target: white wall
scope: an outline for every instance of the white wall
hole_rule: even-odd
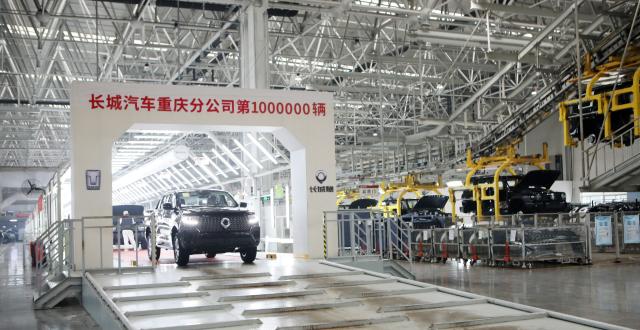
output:
[[[301,257],[321,257],[323,253],[322,232],[322,211],[335,210],[335,192],[310,192],[309,186],[335,186],[335,145],[333,115],[333,96],[329,93],[259,90],[250,90],[235,88],[217,88],[198,86],[170,86],[106,83],[73,83],[71,97],[71,157],[73,208],[73,217],[101,216],[110,215],[112,200],[111,154],[112,144],[122,133],[131,128],[142,129],[206,131],[257,131],[272,132],[291,153],[291,174],[293,202],[293,218],[294,254]],[[326,116],[257,113],[251,112],[242,114],[221,112],[215,113],[201,112],[166,112],[139,110],[90,110],[91,94],[100,95],[106,100],[106,95],[164,97],[194,99],[225,99],[280,103],[304,103],[321,102],[326,104]],[[97,260],[111,258],[111,231],[105,231],[101,234],[95,233],[86,236],[85,251],[93,264],[86,267],[102,266]],[[85,186],[85,171],[91,169],[101,170],[102,186],[100,190],[87,190]],[[327,174],[327,180],[321,184],[316,181],[316,173],[321,170]],[[105,225],[111,224],[110,218],[95,222]]]

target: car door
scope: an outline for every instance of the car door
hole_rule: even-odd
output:
[[[157,223],[157,235],[158,245],[167,248],[171,248],[171,235],[172,221],[171,216],[174,210],[165,210],[163,206],[167,203],[171,203],[172,198],[172,194],[166,194],[161,200],[158,206],[156,219]]]

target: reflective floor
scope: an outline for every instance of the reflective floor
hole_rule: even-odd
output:
[[[594,255],[595,263],[591,266],[563,266],[532,269],[496,268],[481,266],[466,267],[461,263],[433,264],[419,263],[413,265],[413,270],[420,281],[542,308],[614,324],[640,329],[640,258],[626,256],[622,263],[614,263],[611,257]]]
[[[447,292],[428,284],[403,282],[393,278],[343,269],[313,261],[294,259],[289,255],[278,255],[277,260],[266,260],[261,258],[251,265],[244,264],[232,255],[224,255],[225,260],[215,262],[194,259],[187,267],[178,268],[174,265],[161,263],[156,272],[127,272],[122,274],[94,272],[90,274],[104,291],[106,296],[124,314],[123,318],[135,328],[141,329],[163,327],[186,326],[197,328],[215,328],[224,326],[229,329],[326,328],[348,328],[361,324],[365,329],[426,329],[433,325],[437,328],[502,329],[584,329],[588,327],[505,306],[489,303],[482,299],[471,299],[460,293]],[[100,319],[105,313],[103,306],[90,309]],[[98,299],[87,296],[87,302]],[[414,308],[416,304],[430,306]],[[447,304],[438,308],[433,304]]]
[[[622,264],[613,264],[609,258],[598,259],[595,265],[583,267],[569,266],[528,270],[481,267],[465,267],[461,264],[415,264],[414,270],[421,281],[592,319],[633,328],[640,328],[640,283],[637,279],[640,272],[640,260],[628,257]],[[81,306],[72,304],[46,311],[34,311],[32,307],[31,276],[30,267],[23,268],[23,252],[21,243],[0,245],[0,329],[94,329],[98,327]],[[222,255],[214,259],[207,259],[203,256],[193,256],[193,266],[177,273],[170,254],[163,251],[161,271],[157,276],[161,276],[163,281],[179,281],[182,275],[194,276],[242,272],[267,272],[272,275],[262,278],[235,279],[231,281],[207,280],[193,282],[190,286],[166,289],[115,291],[113,296],[126,296],[131,294],[168,292],[197,291],[200,285],[237,284],[248,282],[280,281],[279,275],[328,271],[325,267],[306,265],[285,259],[275,261],[259,260],[258,265],[246,267],[235,254]],[[336,298],[345,295],[379,289],[380,285],[337,288],[327,288],[325,284],[334,285],[343,281],[347,278],[325,278],[321,279],[298,279],[293,283],[285,283],[281,286],[235,289],[232,293],[239,295],[314,289],[310,285],[327,293],[304,298],[271,299],[264,301],[230,302],[238,312],[246,308],[261,308],[297,304],[307,301],[336,303]],[[375,311],[380,305],[415,303],[426,299],[430,302],[452,299],[431,293],[380,298],[370,298],[362,302],[372,315],[376,315]],[[321,313],[299,313],[297,318],[286,317],[288,325],[320,322],[362,312],[354,310],[349,313],[349,307]],[[221,292],[211,289],[207,297],[196,297],[180,299],[183,306],[196,306],[204,303],[216,304]],[[405,314],[414,322],[439,322],[448,319],[447,313],[421,313],[414,312]],[[155,299],[144,302],[121,302],[117,304],[126,311],[145,310],[152,306],[157,308],[164,303]],[[256,315],[264,322],[261,328],[268,328],[284,319],[273,315]],[[145,283],[150,279],[134,276],[127,279],[113,280],[112,285],[137,283]],[[158,317],[140,316],[135,319],[141,326],[154,324]],[[202,321],[203,314],[210,323],[211,311],[193,313],[191,321],[195,323]],[[398,283],[383,284],[384,290],[402,289]],[[521,329],[528,322],[534,327],[540,327],[541,320],[520,322]],[[353,276],[349,281],[373,279],[366,276]],[[386,329],[396,328],[394,323],[379,326]],[[234,319],[243,319],[240,313],[233,311]],[[169,298],[167,307],[173,307],[176,301]],[[222,313],[220,321],[229,317],[230,313]],[[397,328],[407,328],[407,323],[400,322]],[[473,316],[473,308],[466,312]]]
[[[97,325],[79,304],[68,304],[64,307],[59,307],[51,310],[33,311],[32,302],[33,297],[31,285],[32,278],[30,264],[23,268],[23,251],[21,243],[0,244],[0,329],[82,329],[98,329]],[[29,263],[28,250],[25,250],[27,263]]]

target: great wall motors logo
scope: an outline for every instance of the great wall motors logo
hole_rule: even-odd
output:
[[[318,170],[315,175],[315,177],[319,184],[323,184],[326,180],[327,178],[327,174],[322,170]]]
[[[323,185],[328,178],[328,176],[324,170],[318,170],[315,175],[315,179],[320,184],[315,186],[310,186],[309,189],[311,193],[324,192],[328,192],[333,193],[335,190],[334,186],[325,186]]]

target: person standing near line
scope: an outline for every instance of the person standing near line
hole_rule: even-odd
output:
[[[136,242],[134,236],[133,227],[134,223],[133,218],[129,217],[129,213],[126,209],[123,213],[123,217],[120,220],[120,226],[123,238],[123,245],[128,249],[135,249]]]

